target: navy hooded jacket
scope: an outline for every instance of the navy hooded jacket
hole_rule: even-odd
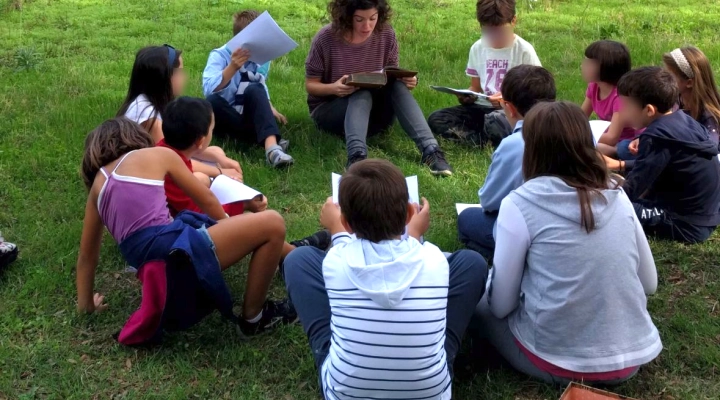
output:
[[[632,202],[641,200],[667,212],[670,216],[694,225],[713,227],[720,225],[720,161],[718,157],[718,146],[710,137],[705,127],[683,112],[673,112],[652,122],[639,137],[639,149],[637,159],[629,165],[632,169],[629,173],[623,187]]]

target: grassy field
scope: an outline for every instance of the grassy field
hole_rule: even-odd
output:
[[[123,272],[125,265],[110,237],[105,242],[95,288],[107,296],[109,311],[86,318],[75,313],[74,272],[86,194],[78,174],[85,134],[116,112],[125,94],[134,53],[144,45],[169,43],[184,51],[185,68],[191,74],[187,94],[200,96],[200,77],[209,51],[229,40],[232,12],[247,7],[268,10],[301,46],[274,64],[269,82],[275,106],[291,120],[285,131],[297,164],[286,171],[274,171],[263,165],[262,150],[224,146],[244,164],[246,182],[267,194],[273,207],[285,215],[290,239],[318,229],[319,206],[330,193],[329,173],[343,169],[345,158],[343,141],[316,131],[308,118],[303,86],[304,62],[312,35],[326,22],[325,0],[143,0],[106,1],[98,0],[0,0],[0,228],[7,238],[21,245],[21,257],[0,279],[0,399],[69,398],[160,398],[317,399],[317,381],[303,329],[292,326],[249,342],[240,342],[232,329],[215,314],[190,331],[169,336],[162,347],[142,351],[120,347],[111,338],[139,303],[140,289],[133,276]],[[659,64],[662,53],[684,44],[698,45],[720,69],[720,3],[714,0],[669,1],[519,0],[518,34],[533,43],[544,65],[556,75],[560,98],[580,102],[586,89],[578,71],[585,46],[596,39],[620,39],[630,46],[635,65]],[[659,292],[649,300],[649,307],[666,349],[632,381],[616,389],[621,394],[646,399],[705,399],[720,397],[720,276],[718,235],[705,244],[692,247],[656,241],[652,243],[660,278]],[[472,0],[392,0],[403,66],[420,70],[423,83],[466,87],[468,79],[463,73],[469,47],[480,36]],[[370,141],[370,156],[390,158],[408,174],[419,175],[421,193],[433,203],[432,227],[426,238],[448,251],[460,248],[455,232],[455,202],[473,202],[486,173],[491,151],[445,144],[447,156],[458,172],[450,179],[437,180],[419,165],[420,156],[411,142],[398,130]],[[506,368],[479,368],[461,370],[455,385],[456,399],[557,399],[562,390],[530,381]],[[415,94],[425,113],[454,103],[448,96],[435,94],[423,85]],[[225,275],[237,298],[242,298],[244,267],[238,266]],[[279,280],[274,295],[285,295]]]

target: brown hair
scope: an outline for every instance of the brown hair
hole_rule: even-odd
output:
[[[597,79],[601,82],[607,83],[613,85],[617,85],[622,76],[631,70],[632,66],[630,51],[626,45],[617,41],[607,40],[601,40],[592,43],[586,49],[584,54],[586,58],[594,60],[599,63],[599,73]]]
[[[336,35],[341,35],[347,32],[351,32],[353,28],[353,19],[354,15],[357,10],[366,10],[374,8],[378,10],[378,19],[375,31],[381,31],[389,21],[392,15],[392,10],[386,0],[332,0],[328,5],[328,11],[332,20],[331,28]]]
[[[123,117],[108,119],[88,134],[85,140],[85,149],[82,162],[82,176],[87,189],[90,189],[100,168],[108,164],[131,151],[155,146],[149,133],[138,124]]]
[[[233,35],[236,35],[244,29],[254,20],[261,14],[255,10],[245,10],[237,12],[233,15]]]
[[[502,96],[504,101],[512,104],[523,117],[536,103],[544,101],[556,101],[556,86],[553,76],[549,71],[542,67],[525,64],[521,64],[510,69],[503,79],[501,87]]]
[[[606,165],[594,146],[592,133],[586,116],[580,107],[572,102],[541,102],[532,108],[525,117],[523,128],[523,138],[525,142],[523,161],[523,175],[526,181],[542,176],[552,176],[560,178],[568,185],[577,190],[581,215],[581,226],[589,234],[595,227],[595,221],[591,206],[594,199],[606,200],[601,191],[608,188],[610,178]]]
[[[663,54],[663,61],[672,72],[683,79],[693,79],[692,99],[691,104],[684,104],[683,106],[688,108],[689,113],[694,119],[699,120],[703,113],[706,111],[712,115],[716,122],[720,124],[720,95],[717,88],[710,62],[703,52],[695,47],[690,46],[679,49],[685,57],[693,73],[693,78],[688,77],[678,66],[676,62],[670,53]]]
[[[353,164],[342,177],[339,187],[339,200],[341,211],[347,222],[358,238],[378,242],[402,235],[406,224],[409,197],[406,181],[403,174],[398,167],[388,161],[379,159],[369,159]]]
[[[501,26],[512,22],[516,15],[516,0],[478,0],[476,4],[476,17],[481,26]]]
[[[678,99],[679,91],[675,80],[671,73],[659,67],[640,67],[629,72],[622,77],[618,83],[617,88],[618,94],[630,98],[641,106],[651,105],[655,107],[659,113],[663,114],[671,110]]]

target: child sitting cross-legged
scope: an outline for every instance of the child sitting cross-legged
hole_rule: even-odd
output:
[[[285,236],[285,225],[282,217],[274,210],[228,217],[213,193],[194,176],[176,153],[169,149],[155,146],[151,136],[137,124],[125,118],[116,118],[104,122],[86,137],[82,171],[88,194],[77,266],[78,309],[89,313],[106,309],[103,296],[93,292],[104,225],[118,244],[124,259],[130,264],[138,267],[138,277],[144,284],[142,309],[147,305],[156,317],[135,340],[129,340],[121,333],[118,339],[123,344],[140,344],[155,340],[163,331],[183,329],[193,325],[214,309],[218,309],[225,317],[237,323],[240,331],[245,338],[272,328],[278,324],[294,322],[298,316],[286,301],[275,302],[266,299],[269,287],[277,269]],[[241,316],[233,315],[231,298],[221,272],[251,253]],[[168,175],[207,215],[186,211],[172,218],[167,206],[163,179]],[[158,285],[146,293],[145,282],[150,279]],[[154,299],[153,304],[145,304],[146,294]]]
[[[458,217],[458,231],[460,240],[469,248],[479,252],[489,260],[492,259],[495,245],[494,232],[499,209],[502,201],[509,193],[522,185],[524,181],[522,174],[523,155],[525,146],[522,133],[524,115],[537,103],[545,101],[554,101],[556,97],[555,81],[551,73],[542,67],[527,65],[520,65],[510,70],[505,77],[502,88],[502,105],[508,120],[514,127],[512,134],[504,139],[493,154],[491,163],[484,183],[478,193],[483,208],[467,208]]]
[[[671,73],[658,67],[643,67],[629,72],[618,82],[618,91],[623,103],[622,118],[637,128],[647,128],[639,136],[637,159],[633,161],[619,161],[606,158],[607,167],[623,172],[628,171],[623,188],[632,202],[639,220],[647,234],[688,243],[694,243],[706,241],[720,222],[720,164],[717,144],[710,136],[706,128],[685,112],[672,112],[678,97],[678,89],[676,80]]]
[[[469,250],[460,251],[446,258],[436,246],[418,241],[429,228],[429,205],[424,198],[422,208],[410,203],[404,176],[398,168],[388,161],[372,159],[354,163],[342,177],[339,189],[339,206],[328,199],[321,212],[321,223],[333,233],[334,245],[327,254],[318,249],[307,247],[293,251],[285,260],[285,277],[288,291],[309,340],[319,374],[324,398],[329,400],[350,398],[377,399],[409,398],[420,399],[451,399],[452,364],[475,306],[484,292],[487,275],[487,264],[479,254]],[[407,225],[408,239],[400,239]]]
[[[211,104],[203,99],[187,97],[180,97],[170,102],[165,110],[165,117],[162,122],[164,139],[159,142],[158,146],[166,147],[177,153],[192,173],[193,165],[191,159],[204,151],[212,141],[213,129],[215,122]],[[198,206],[174,181],[171,177],[167,176],[165,180],[165,189],[169,208],[173,216],[179,212],[187,210],[197,212],[202,212]],[[309,245],[324,249],[328,248],[330,244],[330,234],[325,230],[321,230],[313,235],[293,242],[284,244],[282,253],[283,257],[297,247]],[[223,209],[230,216],[241,215],[244,211],[255,212],[261,212],[266,210],[268,205],[266,196],[259,199],[255,199],[223,205]],[[195,176],[208,187],[211,183],[209,177],[199,172],[194,172]]]
[[[513,127],[506,119],[500,103],[502,83],[509,70],[519,65],[527,65],[542,66],[532,45],[514,33],[517,20],[515,0],[478,0],[476,6],[476,16],[482,30],[482,37],[473,44],[469,52],[466,74],[471,80],[469,90],[489,96],[493,107],[476,104],[477,97],[465,95],[458,96],[461,105],[435,111],[428,117],[428,123],[434,134],[453,140],[457,140],[476,145],[492,144],[495,149],[505,137],[511,134]]]

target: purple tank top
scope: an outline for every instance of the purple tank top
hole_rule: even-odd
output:
[[[140,230],[148,227],[170,224],[172,219],[168,210],[163,180],[155,180],[119,175],[115,172],[131,151],[122,158],[113,171],[109,174],[101,167],[101,171],[106,179],[98,197],[98,208],[101,219],[117,243],[122,243],[127,237]]]

